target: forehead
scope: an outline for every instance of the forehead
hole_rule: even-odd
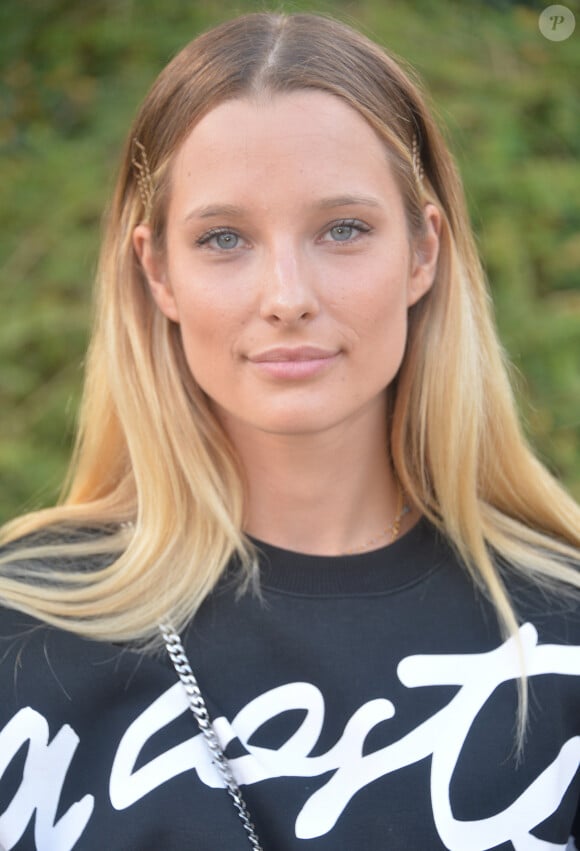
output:
[[[213,109],[194,127],[176,155],[172,169],[172,204],[184,202],[192,195],[208,203],[216,201],[215,194],[243,195],[259,203],[260,197],[266,202],[279,191],[286,195],[302,194],[322,195],[370,191],[397,192],[385,144],[361,115],[337,96],[318,91],[301,91],[251,99],[242,98],[224,102]]]

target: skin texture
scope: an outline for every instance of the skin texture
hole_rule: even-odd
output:
[[[399,368],[405,348],[408,310],[433,284],[438,248],[439,213],[433,205],[425,205],[426,232],[419,246],[410,244],[402,197],[391,170],[383,142],[359,114],[333,95],[312,91],[285,94],[258,100],[234,99],[215,108],[196,125],[174,158],[164,256],[155,255],[148,225],[137,226],[133,240],[160,311],[180,325],[188,365],[242,457],[249,481],[248,531],[273,543],[314,552],[339,552],[375,535],[394,514],[396,492],[387,458],[385,408],[386,390]],[[300,544],[291,529],[301,529]]]

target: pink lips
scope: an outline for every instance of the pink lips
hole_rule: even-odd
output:
[[[308,378],[327,368],[339,355],[339,351],[310,346],[293,347],[276,347],[248,357],[249,361],[256,365],[259,370],[275,378]]]

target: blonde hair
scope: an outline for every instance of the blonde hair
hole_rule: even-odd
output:
[[[341,98],[368,121],[383,140],[403,195],[411,238],[422,230],[424,203],[434,202],[442,213],[441,249],[435,286],[410,312],[408,342],[403,364],[389,394],[390,450],[395,471],[410,501],[446,535],[477,582],[492,599],[505,632],[514,634],[518,623],[497,566],[502,561],[539,579],[580,587],[579,573],[570,565],[580,546],[580,509],[532,454],[520,430],[502,352],[495,333],[484,277],[472,237],[461,184],[454,162],[415,82],[392,57],[369,40],[339,22],[316,15],[256,13],[227,22],[195,39],[163,70],[146,99],[129,134],[101,254],[95,328],[89,352],[78,439],[65,498],[59,506],[19,518],[4,527],[5,541],[43,530],[45,536],[15,545],[1,559],[0,597],[8,604],[53,624],[95,639],[154,643],[158,622],[170,614],[177,628],[182,628],[217,582],[228,561],[237,555],[243,577],[253,576],[253,551],[243,533],[244,501],[241,470],[234,451],[187,367],[177,326],[166,319],[156,307],[131,243],[134,227],[148,217],[157,243],[162,249],[173,156],[197,121],[220,102],[242,96],[314,88]],[[46,569],[47,557],[72,559],[109,553],[105,567]],[[412,153],[415,140],[424,175],[420,181]],[[85,537],[74,532],[87,526],[101,531]]]

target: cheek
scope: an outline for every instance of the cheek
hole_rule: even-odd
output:
[[[198,274],[194,264],[178,256],[170,268],[168,276],[175,303],[182,335],[185,341],[190,340],[193,345],[197,341],[210,341],[218,328],[223,325],[224,316],[226,312],[223,297],[219,297],[224,287],[212,286],[212,282],[206,280]]]
[[[183,301],[180,306],[180,326],[182,339],[185,352],[192,369],[194,364],[205,369],[209,368],[228,351],[231,333],[231,324],[225,311],[218,306],[209,304],[205,300],[195,299],[190,299],[184,305]]]
[[[407,313],[407,269],[401,261],[394,263],[382,258],[365,270],[360,270],[355,279],[351,280],[347,290],[343,291],[354,326],[360,329],[360,334],[374,336],[382,333],[387,337],[397,326],[405,330]]]
[[[201,310],[185,314],[180,324],[181,338],[186,361],[193,379],[202,390],[210,396],[215,394],[216,388],[224,383],[224,376],[227,376],[230,358],[230,347],[223,334],[223,330],[219,318],[212,314],[208,315],[207,311]]]
[[[366,286],[362,285],[356,288],[356,296],[351,302],[351,329],[355,339],[353,349],[356,365],[363,382],[374,388],[388,385],[398,370],[403,359],[407,337],[407,269],[403,262],[394,263],[387,260],[374,267],[373,273],[366,278]]]
[[[214,384],[225,380],[230,371],[247,312],[231,292],[226,294],[223,283],[218,287],[198,280],[178,281],[175,278],[174,295],[178,313],[181,337],[184,351],[189,368],[196,382],[207,392],[211,394]]]

